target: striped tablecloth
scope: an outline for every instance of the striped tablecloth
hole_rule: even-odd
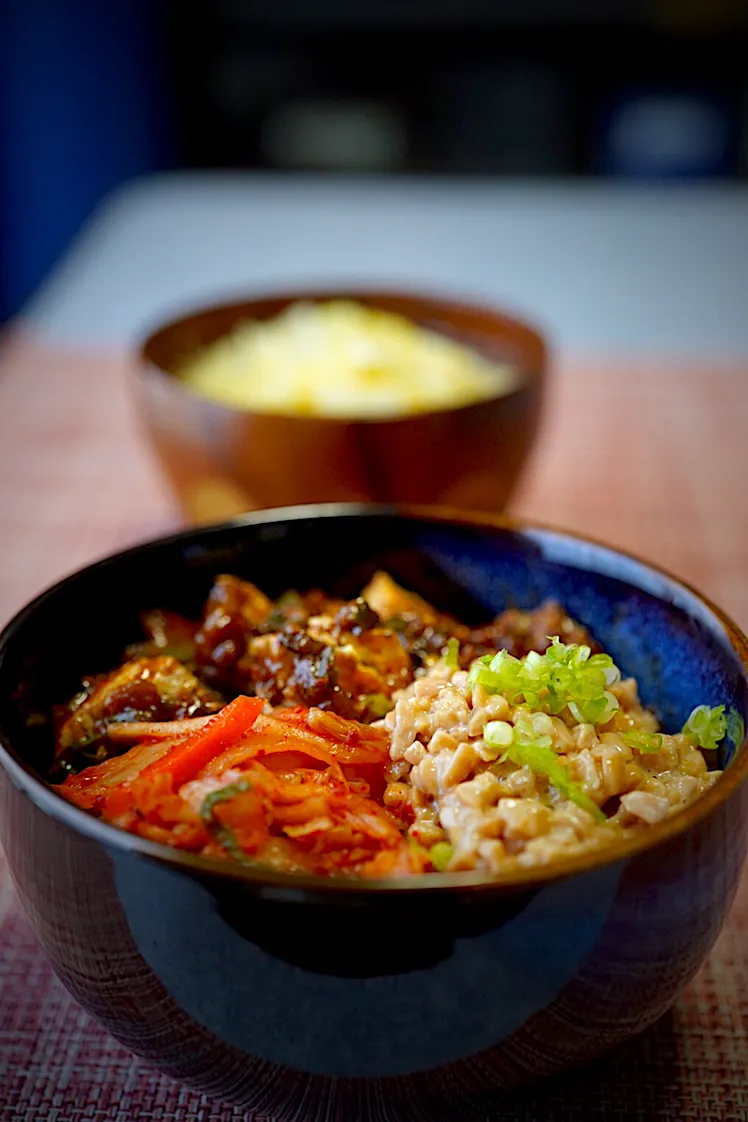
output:
[[[513,509],[519,513],[596,535],[648,557],[697,585],[748,629],[748,367],[586,358],[562,363],[554,373],[542,439]],[[6,339],[0,357],[0,622],[47,584],[92,559],[179,525],[179,516],[136,423],[128,383],[132,368],[124,355],[53,349],[20,334]],[[521,1122],[654,1119],[658,1122],[748,1122],[748,879],[711,957],[671,1012],[650,1031],[587,1070],[509,1095],[499,1118]],[[67,996],[38,949],[21,912],[0,853],[0,1122],[133,1122],[226,1122],[250,1117],[185,1090],[154,1073],[105,1034]]]

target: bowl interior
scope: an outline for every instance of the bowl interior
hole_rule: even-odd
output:
[[[9,625],[0,643],[0,734],[11,750],[33,768],[43,771],[50,759],[50,731],[27,727],[27,718],[71,697],[83,675],[103,671],[119,662],[125,645],[141,637],[138,615],[145,608],[163,606],[196,617],[215,576],[224,571],[248,578],[272,596],[289,588],[317,587],[346,596],[356,595],[377,568],[387,569],[398,581],[467,621],[480,622],[509,606],[531,608],[553,597],[590,630],[626,673],[637,677],[644,703],[654,708],[667,732],[678,730],[695,704],[727,704],[747,720],[748,700],[744,642],[696,595],[665,574],[607,548],[548,529],[516,528],[499,520],[421,513],[408,517],[384,508],[322,508],[315,512],[303,508],[252,515],[228,525],[188,532],[114,556],[70,577],[34,602]],[[722,763],[729,762],[739,745],[728,741]]]
[[[413,294],[360,290],[315,291],[291,293],[201,310],[173,321],[151,334],[142,347],[142,358],[167,373],[177,376],[184,362],[245,321],[270,319],[296,301],[350,300],[404,316],[423,327],[448,335],[473,348],[490,359],[512,364],[522,377],[519,384],[542,373],[546,355],[545,345],[538,331],[524,322],[493,309],[448,299]]]

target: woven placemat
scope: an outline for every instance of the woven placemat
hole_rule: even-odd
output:
[[[507,1094],[505,1108],[491,1115],[492,1122],[598,1122],[631,1122],[636,1119],[671,1122],[747,1122],[748,1113],[748,881],[746,877],[722,935],[707,962],[670,1012],[648,1031],[615,1052],[578,1072]],[[111,1038],[67,995],[38,946],[21,910],[0,854],[0,1102],[0,1122],[176,1122],[270,1122],[264,1117],[218,1104],[157,1074]],[[357,1122],[352,1118],[315,1116],[310,1122]]]
[[[744,515],[748,456],[748,370],[589,362],[565,366],[554,377],[544,435],[516,507],[526,514],[614,541],[668,566],[701,587],[748,627],[748,521]],[[128,385],[133,372],[123,357],[55,350],[19,337],[5,344],[0,361],[0,623],[43,586],[91,559],[178,524],[178,515],[138,429]],[[668,1016],[641,1037],[580,1072],[507,1095],[499,1118],[512,1122],[631,1122],[748,1122],[748,880],[744,883],[728,922],[709,959]],[[104,1032],[67,996],[38,947],[21,911],[0,853],[0,1122],[267,1122],[259,1117],[217,1104],[150,1071]],[[328,1116],[323,1122],[353,1122],[357,1119]]]

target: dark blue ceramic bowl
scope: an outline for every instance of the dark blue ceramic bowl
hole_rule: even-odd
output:
[[[640,683],[643,697],[670,731],[679,727],[695,703],[726,703],[748,717],[747,641],[721,613],[677,580],[628,556],[568,534],[488,517],[343,506],[267,512],[141,546],[81,571],[43,594],[11,622],[0,639],[1,834],[17,887],[39,939],[68,989],[112,1034],[160,1070],[209,1093],[281,1119],[441,1119],[479,1116],[499,1089],[581,1063],[641,1030],[664,1012],[710,950],[733,898],[748,841],[748,749],[728,743],[725,775],[701,801],[638,839],[602,853],[499,879],[473,874],[436,875],[414,881],[356,883],[252,871],[172,851],[113,829],[65,803],[39,779],[51,748],[41,733],[26,727],[26,715],[71,696],[82,674],[115,664],[124,645],[139,636],[138,610],[155,604],[196,615],[215,575],[226,570],[250,578],[272,595],[290,586],[321,586],[333,593],[354,594],[378,566],[462,618],[483,620],[507,606],[533,607],[549,595],[558,598]]]

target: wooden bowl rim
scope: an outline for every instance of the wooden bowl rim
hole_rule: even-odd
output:
[[[546,374],[549,356],[547,336],[529,321],[492,306],[459,298],[415,291],[357,287],[353,288],[317,288],[272,292],[241,300],[198,307],[155,327],[138,344],[137,353],[141,375],[156,378],[162,386],[168,385],[179,397],[208,405],[215,415],[251,417],[304,425],[312,424],[377,426],[417,422],[422,419],[498,407],[503,403],[529,397],[532,391],[540,389]],[[473,320],[474,341],[468,328],[449,333],[480,353],[486,354],[479,337],[505,343],[510,353],[506,360],[519,371],[515,386],[473,402],[415,413],[395,413],[384,416],[368,417],[361,415],[296,415],[290,412],[254,411],[215,400],[186,385],[179,377],[178,364],[192,348],[179,349],[179,337],[206,328],[206,346],[224,337],[241,322],[253,319],[269,319],[294,303],[348,300],[396,312],[435,331],[454,321]],[[209,325],[217,319],[223,325],[218,331]]]

